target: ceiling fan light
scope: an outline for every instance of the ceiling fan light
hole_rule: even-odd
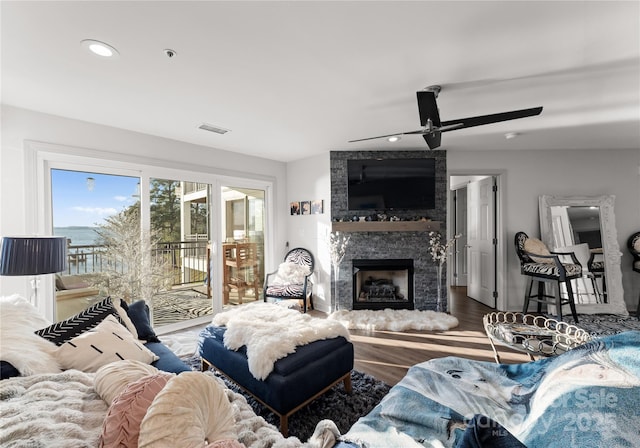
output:
[[[392,136],[388,137],[388,141],[391,142],[396,142],[400,140],[401,140],[401,136],[397,135]]]
[[[103,42],[91,39],[86,39],[81,42],[81,46],[93,54],[101,57],[108,58],[115,58],[119,56],[119,52],[112,46]]]
[[[518,137],[521,134],[517,132],[509,132],[504,135],[507,140],[513,139]]]

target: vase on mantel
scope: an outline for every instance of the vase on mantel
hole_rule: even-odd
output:
[[[442,295],[443,291],[443,284],[442,286],[443,278],[443,269],[444,263],[440,262],[437,266],[437,291],[436,312],[446,312],[446,302],[445,304],[446,296],[444,299]]]

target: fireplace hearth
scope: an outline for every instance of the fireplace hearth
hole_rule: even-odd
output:
[[[353,309],[371,309],[375,310],[388,308],[393,309],[414,309],[413,292],[413,259],[353,259],[352,263],[353,281]]]

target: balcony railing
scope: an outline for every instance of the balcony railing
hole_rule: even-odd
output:
[[[196,235],[188,235],[189,241],[164,242],[156,244],[152,250],[152,255],[156,261],[162,261],[168,267],[173,286],[201,282],[208,278],[209,265],[208,242],[206,235],[198,234]],[[106,252],[106,247],[99,245],[68,245],[68,264],[67,275],[92,274],[103,272],[110,267]],[[127,268],[119,262],[117,269],[123,271]]]
[[[158,243],[152,250],[152,254],[155,259],[164,263],[170,270],[169,275],[171,275],[173,286],[192,283],[202,283],[207,279],[209,267],[208,250],[208,240],[195,241],[186,241]]]
[[[204,183],[184,182],[184,194],[194,193],[195,192],[202,191],[206,191],[208,187],[208,184]]]
[[[105,246],[95,245],[68,245],[68,268],[66,274],[68,275],[85,274],[90,274],[102,272],[107,266],[107,260],[105,256]]]

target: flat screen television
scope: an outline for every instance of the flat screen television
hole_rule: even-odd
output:
[[[418,159],[371,159],[347,160],[348,182],[348,210],[402,210],[435,209],[435,158],[420,158]]]

